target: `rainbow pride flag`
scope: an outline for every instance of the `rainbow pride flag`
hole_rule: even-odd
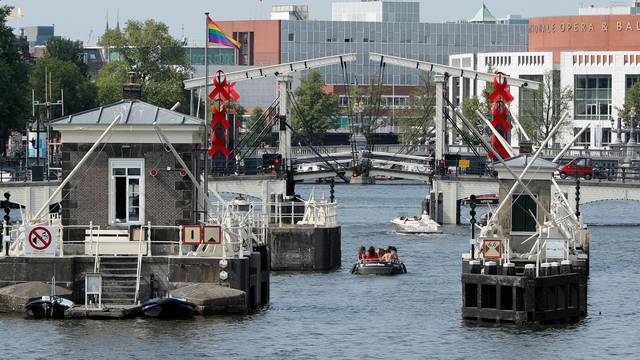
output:
[[[239,49],[241,46],[241,44],[235,40],[230,35],[223,31],[221,27],[215,23],[212,19],[208,17],[207,21],[208,29],[208,40],[209,44],[218,44],[230,47],[235,47]]]

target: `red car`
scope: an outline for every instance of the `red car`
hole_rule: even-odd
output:
[[[582,177],[587,180],[590,180],[593,176],[593,162],[591,158],[579,157],[569,162],[568,164],[560,166],[558,170],[561,178],[564,179],[568,177]]]

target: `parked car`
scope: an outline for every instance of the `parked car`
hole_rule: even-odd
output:
[[[560,178],[564,179],[568,177],[582,177],[587,180],[590,180],[593,176],[593,160],[590,158],[583,157],[579,157],[574,159],[565,165],[561,165],[558,170]]]

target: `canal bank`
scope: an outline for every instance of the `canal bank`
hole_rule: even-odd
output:
[[[348,265],[332,273],[272,273],[270,303],[267,309],[250,315],[200,318],[196,321],[157,321],[142,319],[131,321],[29,321],[20,316],[0,315],[0,328],[9,330],[4,337],[3,354],[15,358],[68,357],[70,351],[83,350],[83,356],[99,359],[110,358],[180,357],[186,359],[198,359],[204,356],[231,357],[240,359],[297,357],[310,359],[371,357],[380,356],[379,344],[399,358],[420,359],[429,353],[433,358],[459,359],[501,357],[495,354],[516,354],[524,358],[551,359],[561,354],[567,359],[633,359],[640,350],[636,325],[640,320],[640,314],[632,300],[640,291],[640,275],[633,265],[640,254],[637,244],[637,227],[593,227],[588,301],[589,312],[584,320],[570,326],[487,326],[461,321],[460,253],[469,250],[469,226],[444,226],[445,235],[429,236],[410,236],[391,233],[388,221],[402,213],[415,213],[425,192],[424,185],[387,183],[373,187],[336,186],[342,230],[342,263],[349,264],[355,262],[355,254],[359,245],[396,245],[410,273],[393,278],[352,276]],[[620,201],[585,205],[581,207],[587,223],[638,223],[636,203]],[[372,314],[383,327],[361,325]],[[311,189],[312,185],[301,185],[298,190],[304,197]],[[462,221],[468,223],[468,208],[464,208]]]
[[[153,256],[141,259],[138,285],[135,280],[127,282],[123,279],[128,276],[127,269],[133,269],[132,277],[137,276],[135,267],[126,267],[127,263],[134,259],[123,257],[102,257],[102,307],[134,306],[156,296],[171,294],[195,300],[202,307],[201,312],[208,315],[243,314],[257,310],[269,302],[269,283],[270,279],[269,256],[266,247],[260,247],[243,258],[223,260],[212,258]],[[50,285],[55,278],[55,284],[65,290],[57,295],[63,295],[78,304],[85,304],[85,279],[87,275],[95,273],[95,257],[87,256],[68,256],[44,258],[22,257],[0,257],[0,309],[7,311],[24,312],[24,306],[29,298],[52,295]],[[20,284],[47,284],[47,286],[36,286],[25,292]],[[140,286],[137,299],[133,298],[132,286]],[[238,290],[229,293],[226,288]],[[205,289],[200,291],[193,286]]]

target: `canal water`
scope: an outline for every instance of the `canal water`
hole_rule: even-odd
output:
[[[336,189],[342,233],[342,270],[325,274],[278,273],[272,277],[270,306],[254,315],[180,321],[42,321],[26,320],[19,316],[0,316],[0,358],[133,359],[183,358],[270,359],[334,359],[379,358],[404,359],[432,358],[439,359],[535,358],[546,359],[600,359],[605,358],[638,359],[640,352],[640,228],[624,226],[640,222],[640,205],[632,202],[607,202],[583,205],[582,209],[588,222],[611,226],[592,226],[591,259],[591,275],[589,281],[589,316],[578,324],[548,327],[491,326],[467,324],[461,320],[460,254],[468,249],[469,228],[465,226],[447,226],[441,236],[404,236],[391,233],[389,220],[400,214],[418,214],[421,200],[427,192],[426,186],[388,182],[381,185],[364,187],[337,185]],[[359,245],[396,246],[409,274],[393,277],[360,277],[349,274]],[[328,186],[315,186],[316,198],[323,192],[328,198]],[[308,195],[313,185],[301,185],[298,192]],[[463,220],[467,218],[468,209],[463,209]]]

